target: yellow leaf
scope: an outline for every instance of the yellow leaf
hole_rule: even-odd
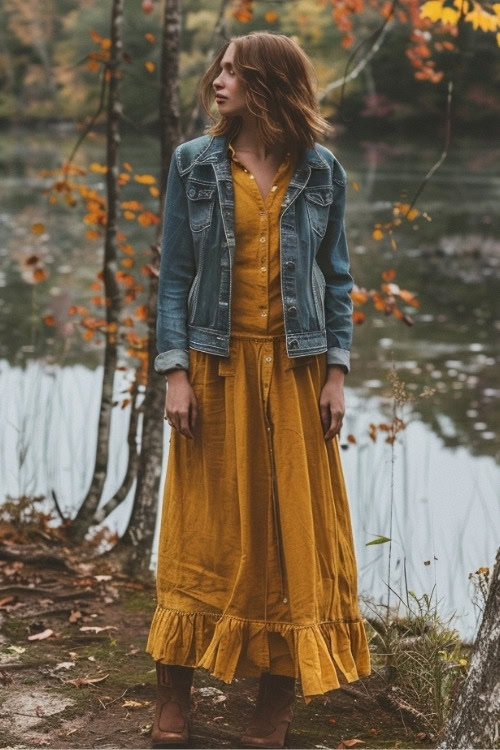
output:
[[[136,215],[136,214],[131,211],[126,210],[125,212],[124,210],[123,216],[125,219],[130,220],[135,219]]]
[[[150,194],[154,197],[159,197],[160,193],[159,189],[157,187],[153,186],[149,188],[149,190]]]
[[[356,180],[352,180],[351,184],[352,184],[353,189],[357,192],[359,191],[359,184]]]
[[[148,32],[148,33],[145,34],[145,38],[148,42],[153,43],[155,43],[156,39],[154,35],[154,34]]]
[[[150,72],[154,72],[155,68],[155,64],[151,61],[147,61],[144,63],[144,67]]]
[[[107,166],[94,162],[90,164],[89,168],[91,171],[104,174],[107,173]]]
[[[99,71],[100,69],[100,63],[94,60],[90,59],[87,62],[87,66],[90,71],[95,72]]]
[[[128,162],[124,162],[123,165],[124,169],[126,169],[128,171],[133,171],[133,167]]]
[[[41,235],[45,230],[45,225],[42,223],[33,223],[31,229],[33,234],[37,236]]]
[[[447,24],[456,25],[458,21],[459,15],[459,11],[454,9],[447,7],[442,10],[441,20],[443,24]]]
[[[276,12],[272,11],[267,11],[265,14],[265,19],[267,23],[273,23],[278,20],[278,16]]]
[[[95,240],[99,239],[100,235],[98,231],[89,229],[85,232],[86,239],[91,240]]]
[[[381,240],[383,237],[383,233],[381,230],[377,229],[373,231],[372,235],[373,239],[377,240]]]
[[[429,0],[420,8],[420,18],[429,18],[434,22],[438,21],[441,17],[443,9],[443,0]]]

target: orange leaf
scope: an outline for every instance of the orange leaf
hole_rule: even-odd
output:
[[[124,169],[131,172],[132,170],[133,172],[133,167],[128,162],[124,162],[123,165]]]
[[[94,282],[90,285],[90,289],[98,291],[99,289],[100,291],[102,286],[100,282]]]
[[[135,315],[138,319],[145,320],[147,319],[148,309],[146,305],[140,305],[140,306],[136,308]]]
[[[267,11],[264,17],[267,23],[273,23],[278,20],[278,16],[276,12],[272,11]]]
[[[131,201],[125,201],[121,202],[121,206],[123,210],[137,211],[142,210],[142,205],[139,201],[133,200],[129,200]]]
[[[155,43],[156,41],[154,34],[148,32],[144,35],[146,40],[151,43]]]
[[[373,239],[377,240],[381,240],[383,237],[383,232],[379,229],[375,229],[372,233],[372,235]]]
[[[94,337],[94,331],[92,330],[85,330],[83,334],[83,339],[88,341]]]
[[[147,61],[144,63],[144,67],[149,71],[147,72],[154,72],[155,68],[155,64],[151,61]]]
[[[355,436],[352,434],[348,434],[347,437],[347,441],[354,444],[357,443]],[[334,719],[333,721],[335,721]]]
[[[90,36],[94,42],[99,43],[101,42],[102,38],[95,30],[90,30],[89,33]]]
[[[86,239],[91,240],[97,240],[101,236],[99,232],[96,230],[92,230],[90,229],[86,231],[85,235]]]
[[[43,316],[42,321],[47,325],[54,326],[56,323],[55,318],[51,315],[45,315],[47,316]]]
[[[149,190],[150,194],[154,197],[159,197],[160,193],[159,189],[157,187],[153,186],[149,188]]]
[[[354,311],[352,314],[353,322],[357,324],[362,324],[365,320],[365,315],[363,312],[359,311]]]
[[[122,258],[121,261],[121,265],[126,268],[130,268],[132,267],[134,262],[132,258]]]
[[[48,273],[43,269],[38,268],[34,270],[34,279],[36,282],[40,282],[48,278]]]
[[[150,185],[156,183],[156,181],[155,177],[149,174],[146,174],[142,175],[134,175],[134,180],[142,184],[145,184]]]
[[[395,269],[389,269],[382,272],[381,275],[385,282],[386,281],[390,281],[395,278],[396,273]]]
[[[96,162],[94,162],[89,165],[89,169],[94,172],[100,173],[104,174],[107,173],[107,166],[105,165],[100,164]]]
[[[363,304],[367,301],[368,297],[367,293],[363,291],[359,290],[352,290],[351,293],[351,297],[354,303],[357,304]]]
[[[45,230],[45,225],[42,223],[33,223],[31,229],[32,233],[37,236],[41,235]]]

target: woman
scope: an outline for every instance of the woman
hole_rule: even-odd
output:
[[[255,710],[239,744],[248,747],[283,747],[292,717],[296,678],[300,679],[305,701],[370,673],[370,656],[357,598],[357,573],[348,504],[337,442],[344,412],[343,379],[348,371],[352,328],[351,278],[344,224],[346,172],[331,152],[314,141],[330,127],[318,112],[312,64],[299,45],[285,36],[261,31],[233,38],[222,47],[201,82],[202,100],[208,113],[214,97],[220,116],[207,134],[178,146],[171,161],[166,199],[159,284],[156,370],[167,377],[165,416],[172,428],[160,534],[157,579],[157,604],[146,649],[156,661],[158,688],[152,746],[188,742],[190,698],[194,667],[202,667],[229,684],[235,675],[260,677]]]

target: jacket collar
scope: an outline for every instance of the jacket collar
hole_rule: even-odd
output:
[[[227,160],[227,155],[230,139],[228,134],[224,135],[212,136],[210,141],[206,148],[195,158],[195,162],[200,163],[215,163]],[[328,168],[328,164],[315,148],[306,148],[302,161],[298,164],[298,169],[307,169],[307,167],[320,168]]]

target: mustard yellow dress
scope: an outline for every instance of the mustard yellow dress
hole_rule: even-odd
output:
[[[157,566],[157,604],[145,649],[155,661],[200,667],[229,684],[235,676],[259,676],[263,670],[298,677],[306,704],[316,696],[371,673],[370,654],[357,596],[357,571],[348,501],[341,463],[338,438],[324,442],[318,399],[327,374],[326,353],[289,358],[286,352],[280,280],[279,219],[281,206],[293,169],[289,157],[282,162],[268,196],[264,200],[252,174],[239,162],[231,145],[229,149],[234,187],[236,244],[232,296],[230,357],[226,358],[190,349],[190,380],[199,404],[199,417],[193,441],[172,430],[165,483]]]

